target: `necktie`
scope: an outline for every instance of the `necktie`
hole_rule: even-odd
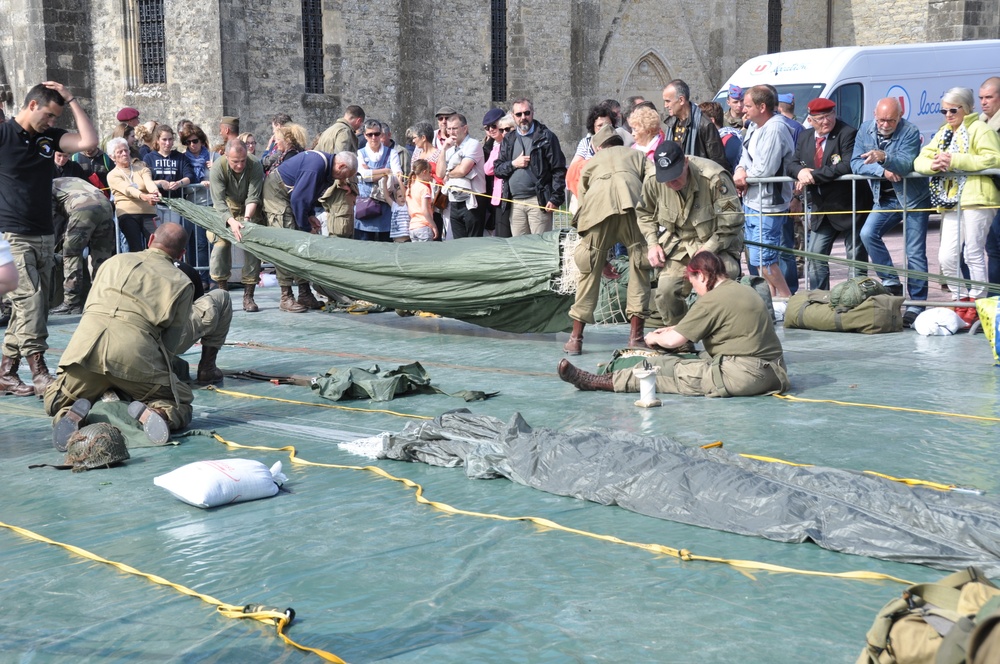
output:
[[[815,141],[815,150],[814,165],[817,169],[822,167],[823,163],[823,143],[825,139],[817,135]]]

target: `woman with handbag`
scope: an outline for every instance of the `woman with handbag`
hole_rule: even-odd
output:
[[[962,297],[958,253],[961,249],[972,280],[982,282],[988,281],[985,252],[986,239],[1000,195],[989,175],[968,175],[964,173],[1000,167],[1000,137],[973,112],[973,91],[966,88],[952,88],[943,95],[940,112],[946,120],[935,136],[921,151],[914,163],[914,171],[929,175],[932,202],[942,215],[940,235],[939,263],[943,276],[956,278],[949,285],[953,301]],[[983,287],[973,286],[968,291],[968,298],[973,299],[983,295]]]
[[[386,202],[384,179],[391,173],[401,174],[398,154],[383,145],[381,123],[377,120],[368,119],[364,125],[364,133],[367,143],[358,153],[358,196],[355,207],[354,239],[371,241],[390,242],[391,208]]]

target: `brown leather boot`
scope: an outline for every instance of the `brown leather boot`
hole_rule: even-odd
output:
[[[291,286],[283,286],[281,289],[281,295],[279,305],[280,310],[293,313],[302,313],[308,311],[306,307],[296,302]]]
[[[297,303],[311,310],[317,310],[322,309],[323,303],[318,300],[311,291],[309,283],[303,283],[299,285],[299,295],[297,301]]]
[[[243,310],[247,312],[258,312],[259,308],[254,299],[256,284],[244,285],[243,302]]]
[[[201,356],[197,371],[197,377],[196,382],[201,385],[220,383],[224,379],[223,372],[216,366],[216,361],[220,348],[216,347],[203,346]]]
[[[56,378],[50,374],[42,353],[38,352],[27,356],[27,361],[32,374],[32,379],[34,387],[34,392],[39,398],[43,397],[46,389]]]
[[[218,281],[213,279],[211,283],[214,287],[216,289],[227,291],[229,290],[228,280]]]
[[[561,380],[571,383],[580,390],[585,391],[614,391],[612,378],[612,374],[597,375],[583,371],[574,366],[566,359],[562,359],[559,363],[557,371]]]
[[[644,319],[638,316],[633,316],[630,321],[631,324],[628,345],[629,348],[648,348],[648,347],[644,340]]]
[[[18,375],[19,360],[13,359],[7,356],[3,356],[0,368],[0,394],[4,395],[23,396],[32,396],[35,392],[34,387],[23,383]]]
[[[585,326],[585,322],[574,320],[573,323],[573,327],[570,338],[564,346],[564,352],[570,355],[580,355],[582,351],[583,331]]]

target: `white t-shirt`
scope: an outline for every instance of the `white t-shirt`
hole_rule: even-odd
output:
[[[449,170],[455,167],[465,159],[471,159],[474,163],[473,167],[464,178],[449,178],[448,183],[463,189],[469,189],[478,193],[484,193],[486,185],[484,166],[484,157],[482,147],[479,141],[467,136],[465,140],[456,147],[448,148],[445,155],[446,164]]]

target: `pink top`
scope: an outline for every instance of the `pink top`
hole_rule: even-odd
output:
[[[494,169],[495,161],[498,157],[502,141],[496,141],[493,147],[489,157],[486,162],[484,168],[486,175],[494,175]],[[499,206],[502,198],[503,180],[495,177],[493,183],[493,189],[491,203],[494,207]]]
[[[643,146],[637,142],[632,145],[633,148],[644,152],[649,160],[652,161],[657,147],[661,144],[665,137],[665,133],[661,130],[650,142],[648,145]]]
[[[409,230],[416,230],[422,227],[434,225],[431,197],[431,188],[427,182],[414,178],[406,190],[406,203],[410,218]]]

